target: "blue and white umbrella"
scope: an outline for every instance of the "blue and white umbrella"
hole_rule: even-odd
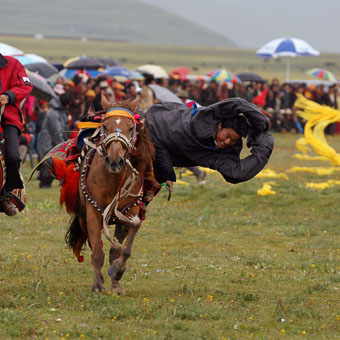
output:
[[[303,40],[295,38],[278,38],[280,39],[275,39],[267,43],[263,47],[256,51],[256,56],[260,57],[269,58],[275,58],[286,57],[286,72],[287,80],[289,80],[290,67],[289,60],[290,57],[305,56],[317,56],[321,53]]]
[[[132,73],[127,69],[123,67],[119,66],[113,66],[103,70],[101,73],[101,75],[115,76],[122,76],[128,78],[132,77]]]

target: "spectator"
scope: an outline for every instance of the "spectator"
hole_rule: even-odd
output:
[[[38,146],[38,160],[41,161],[46,154],[55,146],[60,143],[68,139],[69,122],[68,115],[68,109],[72,102],[72,95],[69,93],[64,93],[58,98],[53,98],[49,105],[51,109],[47,114],[42,124]],[[53,180],[46,167],[39,172],[40,188],[50,188]]]

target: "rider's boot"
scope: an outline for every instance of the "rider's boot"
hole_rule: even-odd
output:
[[[6,215],[11,216],[13,216],[17,214],[16,208],[11,199],[9,196],[4,197],[0,203]]]

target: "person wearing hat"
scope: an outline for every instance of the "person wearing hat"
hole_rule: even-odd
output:
[[[96,97],[96,94],[94,90],[90,89],[85,94],[85,104],[84,117],[87,117],[88,112],[90,111],[94,111],[94,101]]]
[[[4,153],[7,172],[7,176],[5,185],[0,194],[0,208],[6,215],[11,216],[16,215],[16,210],[11,198],[11,191],[15,189],[23,189],[23,184],[20,175],[20,158],[18,138],[21,132],[24,128],[23,123],[23,116],[21,110],[21,104],[25,98],[29,95],[33,88],[23,65],[18,60],[13,57],[0,55],[0,105],[1,133],[5,140],[4,147]]]
[[[153,163],[155,179],[160,183],[170,183],[176,181],[176,175],[173,167],[184,167],[201,166],[216,170],[222,175],[227,182],[237,183],[249,180],[259,173],[267,163],[272,152],[274,143],[273,137],[269,132],[269,119],[265,116],[252,104],[241,98],[231,98],[206,107],[198,108],[194,105],[188,107],[182,104],[170,102],[163,102],[155,104],[144,114],[145,120],[145,126],[156,150],[156,155]],[[242,137],[248,137],[247,144],[251,154],[241,160],[240,155],[243,146]]]

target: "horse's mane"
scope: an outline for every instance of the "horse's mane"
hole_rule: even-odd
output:
[[[136,150],[132,154],[132,160],[136,167],[139,168],[144,165],[144,166],[150,163],[153,158],[154,158],[155,154],[155,149],[144,127],[144,123],[139,123],[136,130],[137,134]],[[127,109],[133,111],[130,100],[126,100],[128,101],[124,101],[117,103],[113,104],[112,107],[118,107]]]

